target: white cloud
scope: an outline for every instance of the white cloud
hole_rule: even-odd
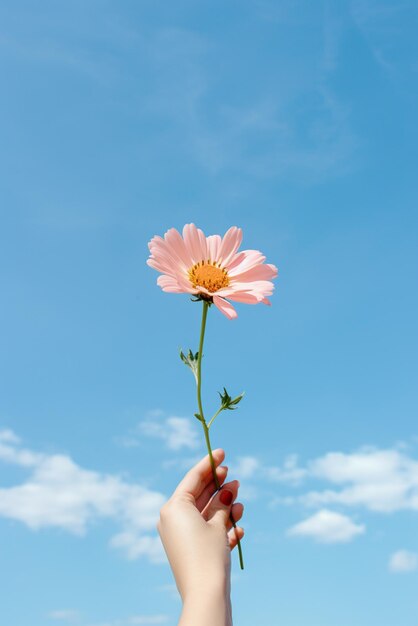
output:
[[[132,626],[141,625],[164,624],[169,621],[169,616],[165,614],[154,614],[152,615],[134,615],[130,617],[126,618],[118,619],[110,621],[91,624],[91,623],[87,626]]]
[[[237,478],[240,471],[249,478],[280,484],[280,490],[271,496],[267,506],[272,509],[282,506],[302,505],[319,510],[316,514],[292,528],[288,534],[308,534],[323,542],[329,541],[346,540],[364,531],[364,526],[353,524],[349,518],[328,510],[333,504],[356,510],[360,509],[385,514],[406,511],[418,512],[418,462],[411,451],[411,447],[403,442],[399,442],[391,448],[383,449],[370,446],[364,446],[352,452],[333,451],[300,465],[297,455],[288,455],[281,465],[273,466],[265,465],[255,457],[240,457],[237,466]],[[327,524],[336,524],[335,531],[328,528]],[[252,489],[251,482],[248,489]]]
[[[270,480],[274,482],[296,484],[300,483],[307,475],[307,470],[298,466],[298,456],[294,454],[286,456],[282,467],[271,466],[263,468],[263,475]]]
[[[238,479],[245,478],[259,478],[266,479],[272,482],[295,485],[299,484],[308,474],[307,469],[300,467],[298,463],[298,457],[295,453],[285,457],[284,461],[282,466],[271,466],[263,464],[256,456],[238,456],[236,461],[230,464],[230,475],[234,474]]]
[[[343,172],[352,165],[358,142],[351,129],[349,108],[337,99],[328,80],[328,73],[334,70],[337,56],[338,38],[334,22],[324,32],[323,21],[317,21],[317,13],[313,13],[319,38],[325,35],[325,55],[315,36],[307,66],[305,53],[302,65],[300,57],[292,59],[296,72],[289,71],[293,80],[288,79],[289,59],[286,59],[286,69],[278,79],[276,67],[274,81],[269,81],[267,88],[243,98],[238,105],[234,99],[222,99],[218,106],[210,106],[219,76],[214,77],[208,72],[207,55],[214,52],[213,42],[186,29],[161,29],[149,42],[149,64],[155,68],[156,81],[142,102],[142,116],[165,119],[164,139],[169,141],[211,173],[238,172],[248,180],[252,178],[282,177],[316,181]],[[149,147],[148,154],[161,147],[156,144]],[[264,150],[251,150],[251,145],[262,145]],[[277,83],[281,88],[272,91],[272,85]],[[235,79],[224,73],[223,79]],[[302,99],[305,107],[298,106]]]
[[[273,502],[292,504],[296,501],[308,506],[317,507],[332,504],[337,504],[349,507],[362,507],[375,512],[389,513],[404,510],[418,511],[418,461],[408,454],[408,448],[404,445],[392,448],[384,449],[365,447],[351,453],[337,452],[330,452],[309,462],[303,467],[298,464],[296,455],[291,455],[286,458],[282,466],[264,466],[260,464],[258,474],[273,482],[284,483],[294,487],[314,481],[324,488],[307,491],[299,495],[274,498]]]
[[[14,432],[9,429],[4,429],[0,431],[0,461],[4,461],[25,467],[34,467],[42,460],[43,456],[39,454],[23,449],[19,448],[20,440]]]
[[[310,517],[290,528],[286,533],[291,536],[307,536],[312,538],[321,543],[345,543],[351,541],[355,536],[365,533],[365,526],[355,524],[349,517],[326,509],[322,509]]]
[[[155,615],[143,615],[133,616],[128,620],[128,624],[133,625],[158,624],[162,624],[168,622],[168,616],[164,614],[157,614]]]
[[[26,481],[18,485],[0,488],[0,516],[20,521],[33,530],[56,527],[78,535],[84,535],[92,523],[99,519],[112,519],[121,530],[111,539],[111,545],[122,550],[128,558],[147,556],[153,563],[163,559],[163,549],[155,532],[155,527],[160,508],[167,498],[162,494],[136,484],[129,483],[117,475],[105,474],[82,468],[67,455],[57,454],[50,455],[37,453],[22,447],[18,438],[10,436],[10,430],[5,438],[3,430],[2,443],[0,442],[0,461],[26,467],[31,473]]]
[[[308,473],[311,478],[324,480],[334,485],[342,486],[339,490],[333,489],[327,489],[320,491],[312,491],[302,496],[301,500],[308,505],[319,506],[331,503],[336,503],[348,506],[362,506],[370,510],[380,512],[392,512],[405,509],[418,510],[418,462],[396,449],[381,450],[372,448],[364,448],[356,452],[349,454],[338,452],[329,453],[311,462],[308,466]]]
[[[388,566],[390,571],[396,573],[401,573],[414,571],[418,569],[418,554],[404,550],[399,550],[391,555]]]
[[[231,473],[236,474],[237,478],[243,478],[254,477],[258,468],[259,468],[260,464],[257,458],[252,456],[239,456],[231,469]]]
[[[138,432],[143,435],[159,439],[163,441],[170,450],[176,451],[184,448],[195,449],[200,447],[200,441],[195,423],[191,419],[174,416],[164,417],[163,415],[154,413],[153,415],[148,415],[146,419],[138,424]]]
[[[59,610],[54,610],[49,612],[47,616],[49,619],[59,621],[69,622],[71,623],[77,621],[79,617],[79,612],[73,609],[63,609]]]
[[[129,560],[134,560],[142,556],[148,556],[151,562],[156,563],[161,563],[166,561],[165,553],[158,536],[140,535],[135,530],[131,531],[127,530],[117,534],[111,538],[110,545],[121,550]]]
[[[251,482],[254,480],[262,480],[266,479],[272,482],[277,483],[295,485],[299,483],[303,477],[307,474],[307,470],[298,466],[298,459],[297,455],[290,455],[286,457],[281,467],[277,466],[270,466],[263,464],[259,458],[250,455],[238,456],[235,460],[230,463],[226,459],[226,464],[229,468],[228,476],[228,480],[239,479],[240,483],[239,497],[240,501],[248,501],[257,499],[260,492]]]
[[[20,440],[17,436],[12,430],[8,429],[4,429],[0,430],[0,442],[12,443],[17,444],[21,441]]]

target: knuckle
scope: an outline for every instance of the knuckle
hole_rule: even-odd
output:
[[[172,508],[172,504],[170,500],[169,500],[161,507],[160,512],[160,518],[159,522],[161,523],[163,522],[170,516]]]

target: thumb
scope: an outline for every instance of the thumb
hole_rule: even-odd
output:
[[[235,480],[224,484],[209,503],[203,513],[206,520],[208,521],[212,520],[216,524],[222,525],[226,527],[228,522],[232,506],[233,503],[237,496],[239,485],[239,481]]]

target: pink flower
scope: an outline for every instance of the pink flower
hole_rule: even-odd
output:
[[[237,252],[242,240],[242,230],[234,226],[230,228],[222,238],[218,235],[207,236],[193,224],[186,224],[183,229],[183,238],[176,229],[172,228],[165,233],[164,238],[155,235],[149,243],[150,256],[147,264],[163,274],[157,278],[157,283],[163,291],[177,293],[189,293],[213,303],[229,319],[237,318],[237,313],[228,300],[250,304],[264,303],[271,304],[266,297],[272,294],[274,287],[270,279],[277,276],[278,270],[273,264],[264,264],[265,258],[258,250],[246,250]]]

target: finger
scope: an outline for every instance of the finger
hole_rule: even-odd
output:
[[[196,500],[196,505],[197,509],[201,512],[205,507],[208,503],[211,498],[217,490],[217,487],[213,479],[204,489],[200,495]],[[219,466],[216,470],[218,480],[218,484],[221,486],[224,482],[226,478],[228,471],[228,467],[224,466]]]
[[[212,472],[209,455],[207,455],[202,459],[192,468],[187,473],[176,488],[173,495],[191,494],[195,499],[198,498],[204,489],[211,481]],[[215,467],[219,466],[225,458],[225,454],[224,450],[219,448],[213,451],[213,456]]]
[[[233,502],[237,496],[239,485],[239,480],[234,480],[224,484],[221,488],[210,501],[205,509],[203,510],[202,515],[206,521],[213,521],[213,523],[218,523],[223,524],[226,528],[226,526]]]
[[[241,541],[244,536],[244,530],[242,527],[238,526],[236,528],[232,528],[227,534],[229,546],[232,551],[236,546],[238,542],[238,538]]]
[[[237,503],[234,503],[231,509],[231,514],[235,522],[239,521],[242,518],[244,510],[244,506],[243,504],[239,502],[240,503],[235,502]],[[227,528],[228,530],[232,528],[233,526],[230,516],[227,522]]]

